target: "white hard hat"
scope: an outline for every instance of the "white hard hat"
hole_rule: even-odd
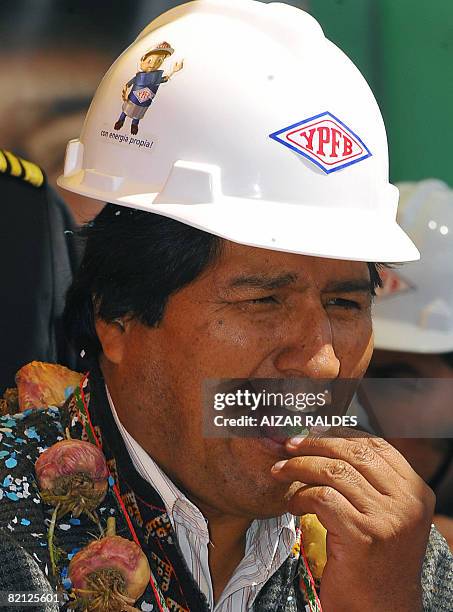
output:
[[[309,255],[363,261],[406,261],[418,258],[418,251],[396,223],[398,190],[388,183],[388,156],[386,134],[379,108],[367,83],[350,60],[326,38],[317,22],[303,11],[281,3],[266,4],[250,0],[199,0],[175,7],[152,22],[112,66],[100,84],[87,115],[80,139],[69,141],[64,173],[58,182],[60,186],[89,197],[160,214],[242,244]],[[141,65],[141,59],[164,41],[174,53],[160,55],[163,65],[151,69]]]
[[[423,353],[441,353],[453,351],[453,191],[442,181],[431,179],[415,183],[404,183],[400,185],[400,205],[398,213],[398,221],[414,242],[421,253],[421,261],[409,263],[400,269],[398,267],[383,271],[384,288],[379,291],[374,308],[373,324],[375,335],[375,347],[381,349]]]

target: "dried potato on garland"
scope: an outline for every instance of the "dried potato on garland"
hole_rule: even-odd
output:
[[[55,576],[58,555],[53,543],[54,531],[57,518],[61,518],[70,512],[73,517],[78,517],[83,513],[96,523],[102,534],[102,528],[95,510],[105,497],[108,487],[109,474],[105,458],[101,451],[92,443],[80,440],[67,439],[58,442],[47,449],[40,455],[35,463],[35,471],[40,490],[40,494],[44,502],[55,508],[48,531],[48,541],[52,570]]]
[[[141,549],[135,542],[126,539],[115,534],[115,519],[111,516],[108,520],[106,536],[89,544],[75,555],[70,562],[68,574],[72,584],[74,602],[70,606],[79,610],[89,610],[95,612],[130,612],[138,609],[132,606],[144,592],[151,577],[151,571],[147,558]]]
[[[100,449],[92,443],[68,438],[51,446],[40,455],[35,463],[35,471],[43,501],[55,508],[53,514],[48,533],[48,542],[53,574],[57,576],[58,551],[53,542],[56,520],[70,512],[74,518],[84,513],[99,525],[102,538],[94,540],[73,556],[69,565],[68,574],[72,584],[71,601],[70,607],[78,610],[102,612],[130,612],[137,609],[132,606],[145,590],[151,576],[148,560],[141,549],[136,543],[115,534],[115,520],[111,516],[107,522],[107,531],[105,536],[95,510],[104,498],[107,491],[109,474],[105,458]]]

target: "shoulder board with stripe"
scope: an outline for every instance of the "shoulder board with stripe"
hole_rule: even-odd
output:
[[[19,178],[35,187],[40,187],[43,185],[45,178],[42,169],[37,165],[16,155],[9,151],[4,149],[0,149],[0,173],[7,174]]]

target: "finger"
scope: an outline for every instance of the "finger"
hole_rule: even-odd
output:
[[[315,514],[331,536],[339,535],[343,540],[357,534],[357,532],[363,533],[362,523],[363,524],[362,515],[351,505],[349,501],[333,488],[321,486],[301,486],[288,502],[288,511],[295,516],[300,516],[307,513],[311,513]]]
[[[272,467],[272,476],[277,480],[284,482],[290,482],[299,481],[308,485],[325,486],[333,488],[349,501],[359,512],[370,515],[374,514],[376,507],[382,507],[381,494],[349,463],[341,459],[332,459],[324,457],[313,456],[307,457],[301,456],[284,461],[280,461]]]
[[[289,440],[286,445],[287,450],[293,454],[308,456],[323,456],[335,459],[343,459],[352,465],[380,492],[388,494],[394,489],[393,482],[402,478],[407,481],[412,481],[418,477],[407,461],[389,444],[384,439],[366,436],[366,437],[343,438],[339,437],[309,437],[302,440],[293,442]]]

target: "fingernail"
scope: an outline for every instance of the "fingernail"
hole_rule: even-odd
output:
[[[272,470],[274,472],[276,472],[280,471],[287,462],[287,460],[283,460],[278,462],[273,465]]]
[[[298,434],[299,435],[290,438],[287,442],[288,445],[293,447],[297,447],[302,441],[306,439],[309,433],[307,429],[306,432]]]

